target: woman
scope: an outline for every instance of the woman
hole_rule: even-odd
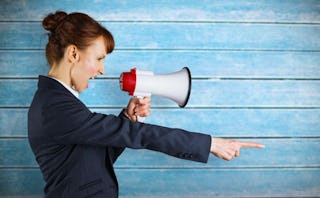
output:
[[[28,133],[29,141],[46,183],[44,190],[46,197],[56,198],[61,197],[71,198],[90,197],[118,197],[118,186],[113,164],[126,147],[138,149],[149,149],[165,153],[179,158],[202,162],[207,162],[210,152],[218,157],[229,160],[239,155],[240,148],[245,147],[263,148],[261,144],[249,142],[243,142],[218,138],[213,138],[208,135],[136,122],[136,116],[148,116],[150,112],[150,98],[138,99],[131,99],[127,107],[117,116],[91,112],[78,98],[78,94],[88,87],[88,80],[104,73],[104,61],[107,55],[114,50],[114,41],[111,33],[86,14],[78,13],[67,14],[60,11],[49,15],[43,20],[43,27],[50,32],[48,43],[46,47],[46,55],[50,68],[48,76],[39,76],[38,87],[28,113]]]

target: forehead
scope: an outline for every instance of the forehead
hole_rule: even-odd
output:
[[[86,51],[89,52],[97,54],[106,54],[106,52],[105,39],[101,36],[91,42],[89,46],[87,47]]]

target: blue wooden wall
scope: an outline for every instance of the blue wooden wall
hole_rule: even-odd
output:
[[[185,109],[180,109],[171,101],[157,97],[152,98],[152,114],[146,122],[207,133],[215,136],[256,141],[266,144],[266,148],[262,150],[242,150],[240,157],[230,162],[223,161],[212,156],[207,164],[186,161],[145,150],[127,150],[116,163],[116,171],[119,178],[121,197],[163,197],[320,197],[320,0],[301,0],[221,1],[217,0],[207,1],[140,0],[116,1],[90,0],[44,1],[28,0],[1,0],[0,5],[0,197],[41,197],[43,184],[42,178],[27,141],[27,111],[36,88],[38,74],[46,74],[48,70],[44,54],[46,35],[41,26],[41,20],[45,15],[58,9],[69,12],[78,11],[87,13],[102,23],[115,35],[116,49],[107,59],[105,63],[106,75],[92,82],[91,89],[80,95],[82,99],[93,111],[116,114],[127,104],[128,96],[119,90],[118,79],[120,73],[135,67],[160,73],[174,72],[187,65],[191,69],[193,80],[191,99]]]

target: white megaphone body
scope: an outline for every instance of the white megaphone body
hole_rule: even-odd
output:
[[[188,67],[184,67],[183,69],[177,72],[167,74],[157,75],[150,71],[137,70],[136,67],[129,72],[123,72],[120,77],[120,84],[121,90],[128,92],[129,95],[142,98],[146,96],[156,95],[170,99],[177,103],[181,107],[185,107],[187,103],[190,96],[191,88],[191,75],[190,71]],[[138,117],[138,121],[143,122],[145,118],[141,117]]]

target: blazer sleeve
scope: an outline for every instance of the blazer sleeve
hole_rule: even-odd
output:
[[[110,148],[112,152],[112,160],[114,164],[117,159],[122,153],[125,149],[125,147],[112,147]],[[124,111],[123,109],[119,115],[119,117],[126,117],[124,113]]]
[[[98,113],[92,113],[81,101],[64,98],[64,99],[47,104],[46,108],[42,108],[42,125],[45,132],[56,142],[60,144],[83,144],[99,146],[108,146],[120,148],[147,149],[161,152],[179,158],[202,162],[207,162],[209,154],[211,142],[211,137],[208,135],[177,129],[137,122],[132,122],[124,116],[107,115]]]

